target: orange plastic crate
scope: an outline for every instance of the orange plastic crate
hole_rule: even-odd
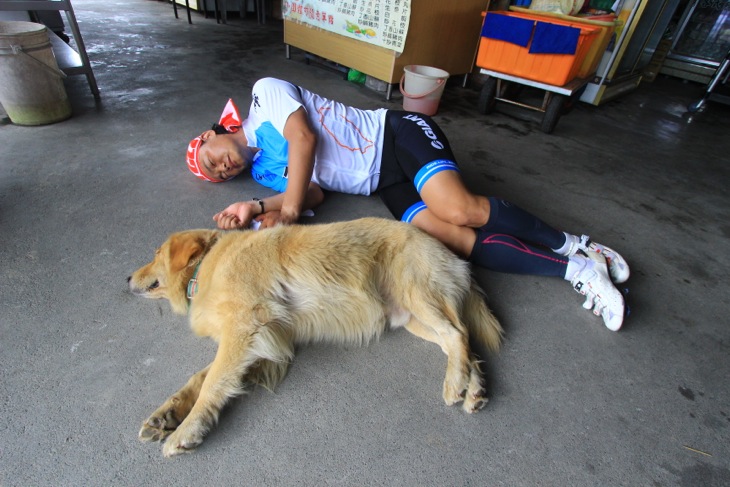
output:
[[[579,69],[600,29],[600,28],[581,25],[579,38],[575,54],[529,54],[529,46],[525,47],[499,40],[481,37],[477,57],[476,65],[482,68],[549,84],[558,86],[562,86],[577,77]],[[509,13],[491,13],[482,13],[488,15],[500,15]],[[540,19],[548,24],[554,22]]]
[[[616,16],[612,14],[608,15],[585,17],[570,16],[548,12],[532,11],[527,9],[516,7],[510,7],[511,12],[504,12],[511,16],[535,20],[543,21],[547,20],[553,23],[580,28],[587,27],[595,27],[600,29],[592,43],[590,48],[586,54],[578,70],[577,77],[584,78],[595,73],[602,56],[606,50],[613,34],[617,26]]]

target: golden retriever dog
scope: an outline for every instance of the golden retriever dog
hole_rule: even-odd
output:
[[[139,436],[142,441],[164,441],[163,454],[167,457],[186,452],[200,445],[228,399],[257,384],[272,389],[282,380],[294,356],[296,345],[314,342],[327,342],[342,345],[365,344],[389,328],[404,327],[412,334],[439,345],[448,358],[442,394],[447,406],[463,401],[463,410],[472,413],[482,408],[487,401],[478,360],[469,347],[469,335],[492,351],[498,350],[503,330],[484,302],[484,295],[471,276],[469,266],[435,239],[409,224],[377,218],[367,218],[353,221],[328,224],[283,226],[257,231],[190,230],[171,235],[156,252],[153,260],[133,273],[128,280],[131,293],[148,298],[167,298],[174,313],[187,314],[194,333],[212,338],[219,344],[214,360],[171,397],[143,423]]]

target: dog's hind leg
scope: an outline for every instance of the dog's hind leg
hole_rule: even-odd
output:
[[[165,401],[143,424],[139,434],[139,439],[146,442],[153,441],[160,441],[164,439],[172,433],[188,415],[198,398],[201,388],[210,368],[210,364],[206,368],[193,375],[183,387]]]
[[[473,413],[483,408],[489,400],[486,394],[486,390],[484,384],[484,380],[480,365],[480,362],[472,353],[470,363],[471,367],[469,384],[465,395],[462,407],[467,413]]]
[[[487,401],[483,384],[483,379],[478,360],[472,354],[468,345],[468,338],[455,327],[448,325],[438,325],[439,333],[434,329],[413,317],[405,326],[410,333],[438,345],[447,356],[447,372],[443,389],[443,398],[447,405],[452,405],[464,399],[463,409],[468,412],[474,412],[484,407]],[[442,319],[435,317],[436,321],[442,323]]]

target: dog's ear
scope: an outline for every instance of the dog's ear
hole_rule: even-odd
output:
[[[170,255],[170,265],[171,271],[176,272],[181,270],[187,266],[195,259],[199,257],[211,244],[217,238],[218,232],[212,231],[203,233],[184,233],[175,235],[171,237],[169,249]]]

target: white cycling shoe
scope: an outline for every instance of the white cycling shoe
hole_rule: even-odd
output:
[[[602,252],[597,251],[587,252],[580,250],[569,258],[581,268],[570,279],[571,284],[575,290],[586,297],[583,307],[588,310],[592,309],[594,314],[603,318],[605,326],[612,331],[618,331],[622,326],[625,314],[625,303],[622,295],[611,281],[608,270],[607,261]]]
[[[592,253],[602,254],[606,261],[611,279],[615,283],[622,283],[629,279],[630,274],[630,270],[627,262],[618,252],[604,245],[591,241],[589,236],[585,235],[578,237],[570,234],[566,234],[566,238],[572,240],[570,247],[566,255],[569,257],[574,255],[580,250],[587,254]]]

